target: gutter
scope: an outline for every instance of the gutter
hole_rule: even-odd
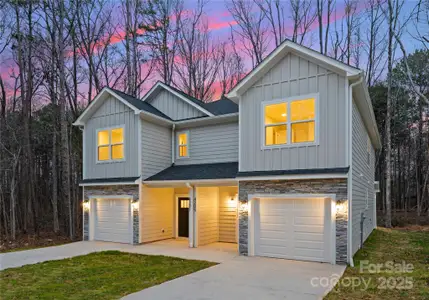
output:
[[[358,85],[362,83],[364,79],[364,75],[362,71],[360,74],[360,79],[356,82],[349,85],[349,92],[348,96],[349,104],[349,113],[348,111],[349,117],[349,161],[348,184],[348,225],[347,229],[348,235],[348,241],[347,246],[348,254],[348,258],[350,266],[354,267],[353,255],[352,244],[353,240],[352,235],[352,226],[353,228],[352,221],[352,190],[353,186],[352,182],[353,170],[352,147],[352,143],[353,139],[352,135],[353,125],[352,127],[353,101],[353,88]]]
[[[174,166],[175,160],[175,126],[176,126],[173,122],[172,127],[171,143],[172,151],[172,163]]]

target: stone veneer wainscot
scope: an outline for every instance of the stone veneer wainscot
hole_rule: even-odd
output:
[[[132,196],[132,201],[139,201],[139,185],[113,185],[111,186],[88,186],[84,187],[84,201],[89,201],[89,197],[92,195],[101,195],[128,196]],[[139,210],[133,210],[133,221],[132,219],[133,227],[133,244],[139,244]],[[89,220],[90,216],[89,211],[84,208],[83,215],[83,240],[89,240]]]
[[[249,194],[336,194],[337,209],[336,212],[336,264],[347,264],[347,229],[348,223],[347,198],[347,179],[327,179],[313,180],[285,180],[263,181],[239,181],[239,253],[242,255],[248,255],[248,211],[244,209],[247,205]]]

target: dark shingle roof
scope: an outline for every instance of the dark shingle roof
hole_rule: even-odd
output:
[[[172,120],[172,119],[154,107],[148,103],[129,95],[121,91],[115,89],[109,88],[111,90],[117,94],[132,105],[138,109],[148,112],[163,118],[170,120]]]
[[[210,102],[204,102],[191,96],[180,90],[170,85],[163,83],[164,84],[170,88],[183,96],[192,102],[198,105],[204,109],[208,111],[214,115],[220,115],[225,114],[234,113],[238,112],[238,105],[231,100],[225,97],[223,97],[219,100]]]
[[[320,174],[345,174],[349,172],[349,167],[344,167],[340,168],[326,168],[304,169],[282,170],[259,171],[238,172],[236,177],[242,177],[265,176],[288,175],[297,175]]]
[[[238,171],[238,162],[230,162],[228,163],[197,164],[191,165],[179,165],[181,166],[174,165],[144,180],[146,181],[159,181],[182,180],[221,179],[226,179],[235,178]]]
[[[94,183],[92,184],[101,183],[113,183],[111,184],[120,183],[127,183],[129,182],[131,184],[135,182],[136,180],[140,178],[141,177],[115,177],[113,178],[98,178],[88,179],[84,179],[79,183],[81,184]]]

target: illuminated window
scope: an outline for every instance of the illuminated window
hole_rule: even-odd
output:
[[[181,200],[180,203],[180,208],[189,208],[189,200]]]
[[[264,105],[264,145],[268,146],[294,144],[305,143],[311,143],[315,142],[316,128],[316,97],[309,98],[305,97],[281,101]]]
[[[97,133],[97,154],[98,152],[97,159],[99,161],[105,161],[124,160],[124,129],[121,127],[118,128],[107,129],[99,130]]]
[[[189,151],[188,147],[189,143],[189,139],[188,132],[183,132],[185,133],[179,133],[178,136],[177,141],[178,139],[178,157],[188,157],[189,155]]]

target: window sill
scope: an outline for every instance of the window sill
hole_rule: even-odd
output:
[[[124,162],[127,160],[123,159],[120,159],[122,160],[110,160],[100,161],[96,161],[96,164],[111,164]]]
[[[270,146],[262,145],[261,150],[280,149],[287,148],[295,148],[306,147],[317,146],[320,144],[316,142],[310,142],[308,143],[300,143],[290,144],[272,145]]]

